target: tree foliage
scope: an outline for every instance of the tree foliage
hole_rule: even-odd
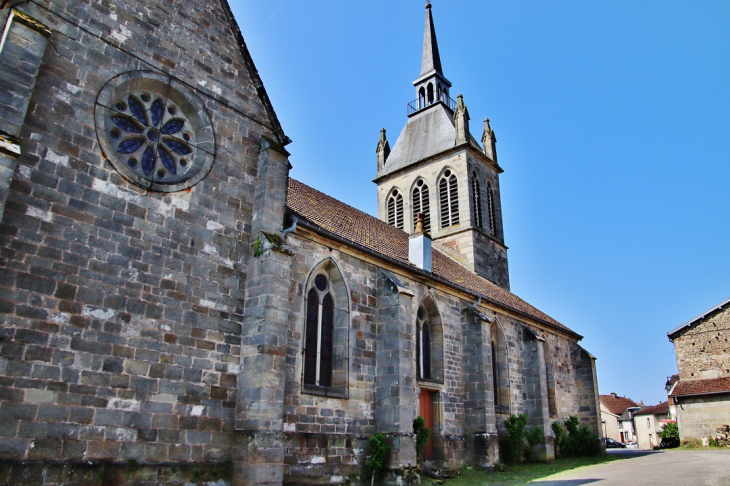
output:
[[[500,455],[501,461],[507,464],[513,464],[524,460],[533,460],[533,453],[534,447],[541,443],[544,437],[543,428],[538,426],[527,429],[527,417],[524,413],[517,415],[512,415],[503,423],[509,434],[500,441]]]

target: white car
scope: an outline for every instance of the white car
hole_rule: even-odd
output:
[[[638,443],[634,441],[626,443],[626,448],[629,449],[638,449]]]

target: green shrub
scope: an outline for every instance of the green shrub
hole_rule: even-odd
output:
[[[525,449],[525,458],[530,461],[536,460],[538,458],[533,457],[534,448],[538,445],[543,442],[544,436],[544,432],[541,426],[537,426],[530,429],[527,429],[526,434],[527,446]]]
[[[563,457],[586,456],[598,455],[601,450],[597,436],[591,432],[589,428],[585,425],[580,425],[578,417],[573,415],[568,418],[562,425],[558,422],[552,423],[552,429],[555,435],[555,439],[558,455]]]
[[[375,478],[379,472],[384,466],[391,449],[390,445],[388,445],[385,434],[379,433],[369,438],[369,443],[371,450],[367,461],[367,465],[372,474],[371,479],[371,486],[374,482]]]
[[[527,427],[527,417],[525,414],[511,415],[504,423],[505,427],[508,431],[508,435],[500,440],[500,461],[507,464],[514,464],[523,460],[534,460],[533,454],[534,448],[542,442],[544,438],[544,432],[542,428],[538,426],[530,428]]]
[[[680,439],[679,433],[678,424],[675,422],[671,423],[667,423],[661,433],[659,434],[660,438],[673,438]]]
[[[420,458],[423,447],[429,440],[430,432],[429,428],[425,427],[425,418],[419,416],[414,419],[413,424],[413,431],[416,436],[416,447],[417,457]]]

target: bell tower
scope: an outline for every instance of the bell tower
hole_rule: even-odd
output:
[[[499,183],[499,176],[503,171],[497,162],[496,139],[488,118],[484,120],[481,144],[471,135],[469,111],[460,93],[455,101],[450,95],[452,83],[444,76],[433,22],[432,5],[427,2],[420,75],[413,83],[417,97],[407,105],[407,121],[391,151],[384,128],[380,134],[377,149],[377,175],[374,181],[378,186],[378,218],[409,233],[414,233],[418,213],[424,213],[423,226],[433,239],[433,244],[476,273],[509,291],[507,251],[504,241]]]

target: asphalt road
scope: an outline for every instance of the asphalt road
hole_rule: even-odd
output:
[[[625,459],[599,465],[580,468],[560,473],[529,483],[530,485],[551,486],[578,486],[582,485],[601,486],[626,486],[630,485],[649,486],[730,486],[730,449],[726,450],[669,450],[663,451],[611,450],[607,453],[625,455]]]

